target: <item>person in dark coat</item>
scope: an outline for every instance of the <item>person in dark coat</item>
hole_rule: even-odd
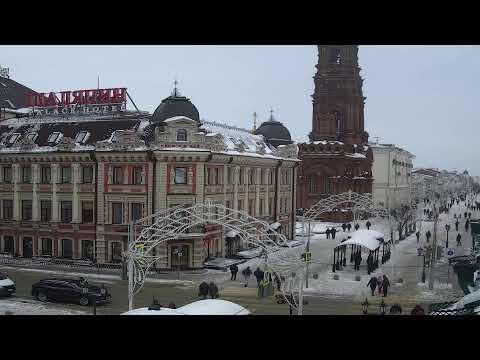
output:
[[[374,294],[375,290],[377,287],[378,282],[376,276],[372,276],[368,283],[367,282],[367,287],[369,286],[371,290],[372,294],[372,296],[376,295]]]
[[[389,289],[390,283],[390,282],[387,276],[384,273],[383,278],[382,287],[383,293],[383,297],[387,297],[388,287]]]
[[[348,223],[347,226],[348,231],[350,232],[351,230],[351,223]]]
[[[245,280],[245,284],[244,287],[246,287],[248,286],[248,282],[250,277],[252,273],[252,272],[249,266],[242,271],[242,275],[243,275]]]
[[[458,232],[459,223],[458,218],[455,223],[455,230]]]
[[[371,224],[369,220],[368,222],[367,220],[366,225],[368,231],[371,226]]]
[[[347,226],[344,222],[342,225],[343,232],[345,232],[347,227]]]
[[[373,257],[371,253],[370,253],[367,258],[367,272],[369,276],[372,271],[373,273]]]
[[[232,264],[230,267],[231,276],[231,280],[234,281],[236,280],[236,278],[238,271],[239,270],[237,265],[236,264]]]
[[[471,219],[471,215],[472,215],[470,211],[468,214],[468,218]]]
[[[356,254],[354,260],[355,270],[360,270],[360,265],[362,261],[361,253],[360,252],[356,252],[358,253]]]
[[[329,239],[330,238],[330,234],[331,232],[330,228],[327,228],[326,233],[325,231],[326,235],[326,239]]]
[[[263,280],[264,276],[264,272],[260,270],[260,269],[258,266],[254,273],[255,278],[256,276],[257,283],[257,287],[259,287],[262,280]]]
[[[429,229],[426,233],[426,238],[428,243],[429,242],[431,237],[431,233]]]
[[[461,245],[461,236],[458,232],[458,234],[456,238],[457,243],[457,247]]]
[[[454,213],[454,218],[457,219],[457,215],[455,214]]]
[[[468,232],[470,223],[469,224],[469,220],[467,218],[465,225],[465,231]]]
[[[206,282],[202,282],[199,286],[199,292],[198,296],[202,296],[205,300],[209,293],[209,284]]]
[[[417,244],[419,243],[420,235],[420,231],[418,231],[416,232]]]
[[[360,227],[358,223],[355,225],[355,230],[358,230],[359,228]]]
[[[468,215],[468,213],[466,212],[464,212],[464,218],[466,219]]]
[[[217,285],[213,282],[210,282],[209,287],[209,292],[208,292],[212,300],[219,297],[218,291],[219,293]]]
[[[175,304],[176,303],[171,302],[169,305],[169,308],[172,309],[176,309],[177,308]]]
[[[335,236],[337,231],[334,227],[333,229],[332,227],[331,232],[332,239],[335,239]]]

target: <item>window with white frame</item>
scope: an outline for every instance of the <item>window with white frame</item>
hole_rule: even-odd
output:
[[[85,142],[88,137],[89,133],[86,131],[81,131],[76,135],[75,139],[75,143],[76,142],[81,144]]]
[[[37,133],[35,132],[31,133],[29,133],[26,135],[26,139],[29,140],[34,141],[36,139],[37,135]]]
[[[56,143],[60,139],[61,133],[59,132],[52,132],[54,133],[50,134],[47,140],[47,142],[52,143]]]
[[[15,133],[11,135],[8,141],[10,143],[8,144],[13,144],[20,138],[21,134],[19,133]]]

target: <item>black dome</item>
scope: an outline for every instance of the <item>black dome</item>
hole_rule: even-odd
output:
[[[263,135],[269,143],[276,147],[280,145],[286,145],[292,143],[291,136],[289,131],[281,122],[274,120],[272,116],[269,120],[261,124],[259,128],[254,133],[258,135]]]
[[[199,113],[195,105],[191,103],[189,99],[185,97],[180,95],[176,88],[172,95],[164,99],[152,115],[151,120],[154,123],[159,123],[169,118],[177,116],[185,116],[200,123],[200,118]]]

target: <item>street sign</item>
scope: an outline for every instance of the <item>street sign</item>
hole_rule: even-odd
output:
[[[455,254],[455,249],[453,248],[449,248],[447,251],[447,257],[449,258],[454,256]]]
[[[306,252],[302,254],[302,260],[307,263],[311,262],[311,254],[312,256],[311,252]]]

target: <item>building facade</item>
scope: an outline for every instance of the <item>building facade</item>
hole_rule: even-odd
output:
[[[309,136],[309,142],[298,144],[298,156],[302,161],[299,171],[297,201],[297,208],[309,208],[318,201],[333,194],[345,192],[350,190],[360,193],[372,193],[372,167],[373,155],[368,143],[368,134],[364,129],[364,104],[365,98],[362,91],[363,80],[360,75],[360,68],[358,64],[358,46],[347,46],[319,45],[317,71],[314,77],[315,89],[313,96],[312,130]]]
[[[84,107],[82,115],[45,115],[39,112],[26,117],[6,119],[0,122],[0,251],[24,257],[49,256],[70,259],[88,259],[102,263],[119,263],[128,244],[128,223],[155,213],[168,207],[179,205],[185,206],[211,201],[279,225],[277,229],[288,237],[293,238],[295,193],[298,160],[295,156],[295,145],[278,150],[268,145],[262,136],[254,135],[249,131],[214,122],[200,121],[197,108],[175,89],[172,95],[164,99],[153,114],[123,110],[115,113],[99,115],[95,105],[76,105]],[[155,249],[163,258],[156,264],[160,268],[201,268],[206,257],[231,256],[246,246],[236,234],[225,234],[221,226],[207,224],[204,234],[186,234]],[[84,98],[93,98],[99,90],[86,90]],[[173,255],[180,250],[186,255],[180,259]]]
[[[373,178],[373,197],[374,203],[388,208],[396,208],[402,205],[411,204],[411,195],[413,160],[415,156],[403,149],[391,144],[385,144],[371,143],[370,146],[373,152],[374,159],[372,168]]]

